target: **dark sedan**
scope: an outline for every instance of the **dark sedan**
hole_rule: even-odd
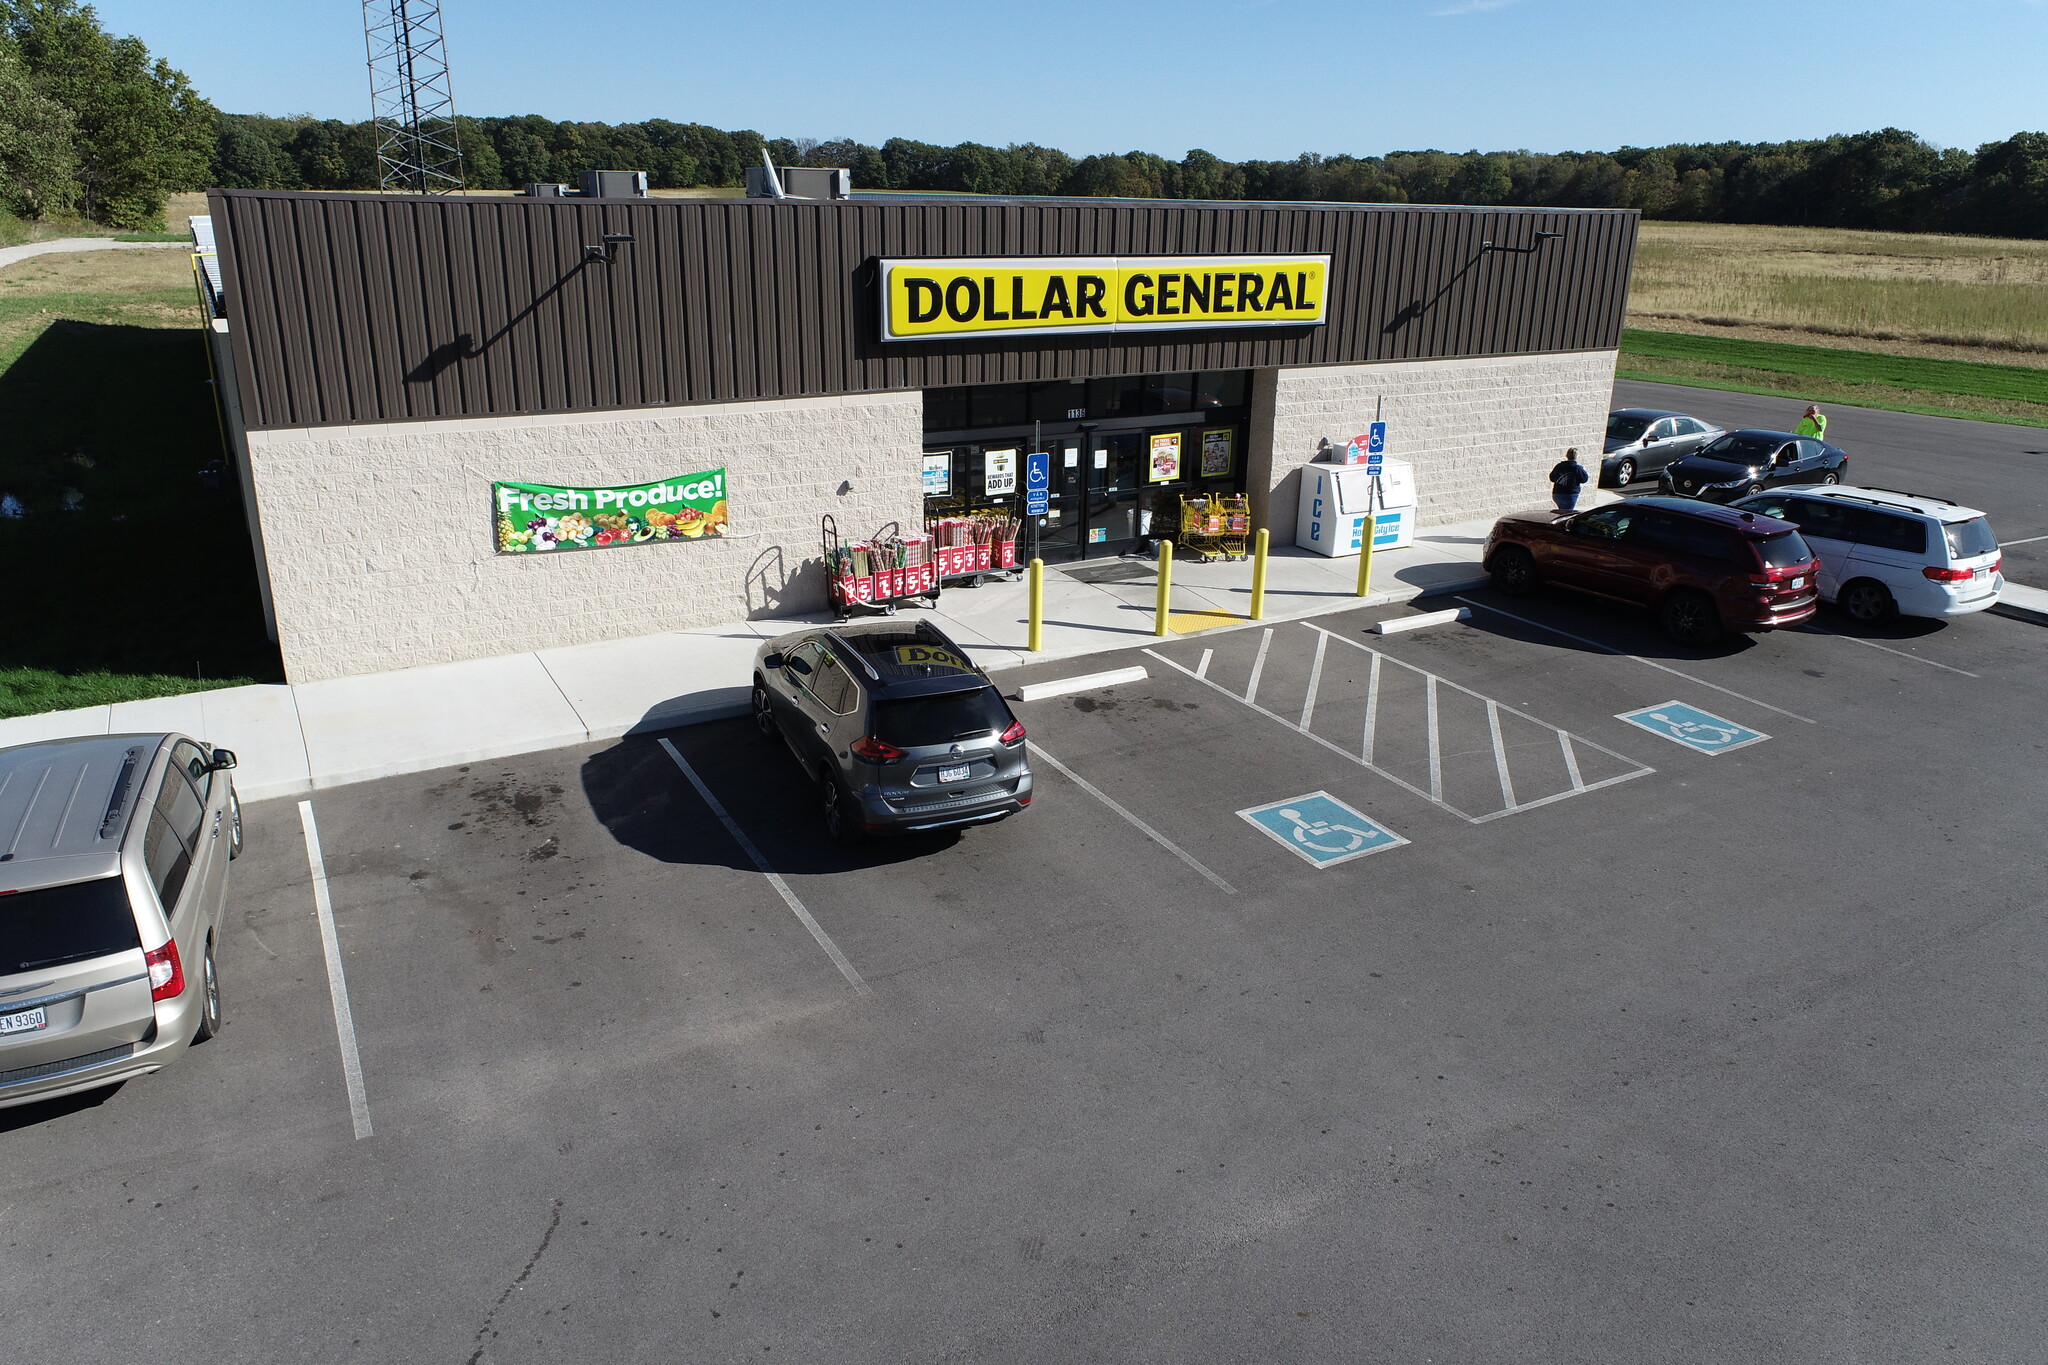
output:
[[[1675,459],[1688,455],[1723,435],[1724,430],[1686,414],[1646,408],[1625,408],[1609,413],[1600,472],[1600,483],[1604,486],[1624,487],[1642,475],[1654,475]]]
[[[1763,491],[1767,487],[1792,484],[1836,484],[1846,481],[1848,453],[1822,441],[1773,430],[1747,429],[1728,432],[1695,453],[1668,465],[1659,478],[1659,492],[1723,503]]]

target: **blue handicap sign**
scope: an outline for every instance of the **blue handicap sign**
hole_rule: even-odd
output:
[[[1619,714],[1615,718],[1705,754],[1718,754],[1769,739],[1767,735],[1684,703],[1671,701]]]
[[[1289,850],[1318,868],[1328,867],[1410,842],[1323,791],[1316,792],[1243,810],[1236,813]]]
[[[1376,421],[1370,424],[1368,442],[1368,454],[1377,456],[1385,453],[1386,423],[1382,421]]]
[[[1033,452],[1026,455],[1025,483],[1026,487],[1026,516],[1046,516],[1049,509],[1049,486],[1050,452]]]

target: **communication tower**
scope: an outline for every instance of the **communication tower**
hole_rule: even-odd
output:
[[[462,191],[464,178],[439,0],[363,0],[373,120],[380,167],[380,187],[383,191],[440,194]]]

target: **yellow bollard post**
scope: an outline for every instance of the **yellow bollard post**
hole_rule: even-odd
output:
[[[1369,596],[1370,591],[1373,554],[1373,540],[1375,528],[1373,515],[1368,511],[1362,529],[1362,543],[1356,592],[1359,597]]]
[[[1157,574],[1158,578],[1155,618],[1155,635],[1163,637],[1169,634],[1169,599],[1173,544],[1170,540],[1162,539],[1158,544]]]
[[[1027,649],[1031,652],[1039,652],[1042,648],[1044,567],[1042,558],[1033,557],[1029,565],[1029,617]]]
[[[1256,533],[1253,564],[1249,620],[1263,620],[1266,573],[1269,542],[1269,530],[1261,527]]]

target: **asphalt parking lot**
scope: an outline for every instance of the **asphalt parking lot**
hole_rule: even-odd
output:
[[[1858,635],[1825,612],[1817,628],[1677,652],[1641,617],[1555,594],[1515,602],[1474,591],[1469,623],[1385,638],[1365,631],[1382,610],[1207,633],[1000,677],[1002,685],[1138,663],[1146,681],[1018,706],[1035,748],[1039,799],[1020,818],[960,835],[833,849],[789,757],[737,721],[327,791],[251,807],[221,956],[228,1024],[220,1040],[110,1095],[0,1114],[11,1339],[24,1360],[124,1360],[186,1348],[226,1360],[893,1360],[2024,1361],[2048,1338],[2039,1232],[2044,1196],[2042,805],[2048,629],[1993,616]],[[331,997],[308,835],[318,839],[350,1024]]]

